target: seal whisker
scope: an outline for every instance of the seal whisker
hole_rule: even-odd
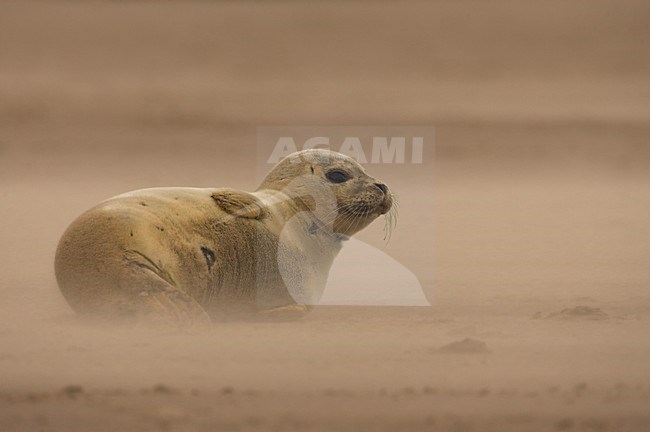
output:
[[[324,218],[328,218],[333,215],[350,216],[355,216],[359,213],[356,209],[359,203],[353,202],[342,205],[338,208],[325,215]],[[333,222],[336,220],[336,216],[330,221],[323,221],[326,222]]]
[[[356,229],[360,222],[362,222],[366,216],[367,216],[371,213],[371,209],[365,208],[367,209],[363,209],[357,213],[352,215],[352,216],[348,225],[346,226],[345,231],[349,231],[347,230],[353,231]]]
[[[353,226],[352,225],[352,230],[354,231],[362,220],[363,220],[363,216],[358,216],[355,220]]]
[[[389,242],[393,232],[397,225],[398,216],[399,208],[399,199],[397,195],[393,192],[391,196],[392,200],[392,205],[389,211],[385,214],[384,235],[384,239],[387,243]]]
[[[345,216],[347,213],[342,210],[347,210],[351,205],[347,204],[342,206],[341,207],[331,211],[325,215],[318,217],[318,215],[316,215],[319,220],[327,225],[332,225],[336,221],[337,217],[338,216],[342,214]],[[331,216],[335,216],[333,217],[330,219]]]
[[[340,222],[341,227],[345,229],[343,229],[339,230],[342,232],[346,232],[348,228],[355,216],[352,214],[344,214],[343,217]]]
[[[359,217],[357,215],[353,214],[349,214],[345,216],[342,222],[343,223],[345,223],[344,227],[345,228],[340,231],[344,233],[345,233],[349,230]]]

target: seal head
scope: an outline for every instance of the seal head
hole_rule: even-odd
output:
[[[271,189],[281,191],[299,203],[302,209],[312,211],[320,225],[328,228],[335,234],[348,237],[363,229],[379,216],[387,213],[393,205],[393,197],[388,187],[381,181],[368,175],[362,166],[349,156],[324,149],[309,149],[290,155],[278,163],[263,181],[258,190]]]

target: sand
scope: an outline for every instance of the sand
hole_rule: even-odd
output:
[[[343,2],[169,2],[4,2],[0,7],[0,392],[0,431],[301,430],[566,431],[650,431],[650,158],[649,7],[643,2],[491,2]],[[384,180],[400,198],[399,225],[387,243],[379,220],[357,237],[395,259],[417,276],[431,307],[326,306],[292,323],[221,323],[206,331],[188,332],[98,325],[77,319],[57,290],[52,262],[58,239],[72,219],[97,202],[125,191],[152,186],[229,186],[250,190],[256,187],[256,126],[313,124],[344,125],[428,124],[436,127],[436,147],[426,147],[422,165],[369,165],[368,170]]]

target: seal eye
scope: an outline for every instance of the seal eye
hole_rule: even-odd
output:
[[[350,175],[346,172],[342,170],[335,169],[335,170],[328,171],[326,174],[326,178],[333,183],[341,183],[345,182],[350,179]]]

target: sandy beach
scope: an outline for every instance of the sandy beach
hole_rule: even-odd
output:
[[[0,4],[0,396],[0,431],[468,431],[650,431],[650,100],[650,8],[643,2],[424,2],[27,2]],[[253,191],[261,174],[256,165],[257,127],[274,125],[433,125],[436,145],[426,147],[422,164],[369,164],[368,171],[384,180],[400,199],[399,223],[388,242],[384,240],[383,221],[377,221],[356,237],[394,259],[416,276],[431,307],[323,306],[294,323],[220,323],[202,332],[101,325],[76,318],[58,290],[52,266],[57,243],[67,226],[81,213],[104,199],[130,190],[159,186],[233,187]],[[365,268],[353,268],[355,279]]]

